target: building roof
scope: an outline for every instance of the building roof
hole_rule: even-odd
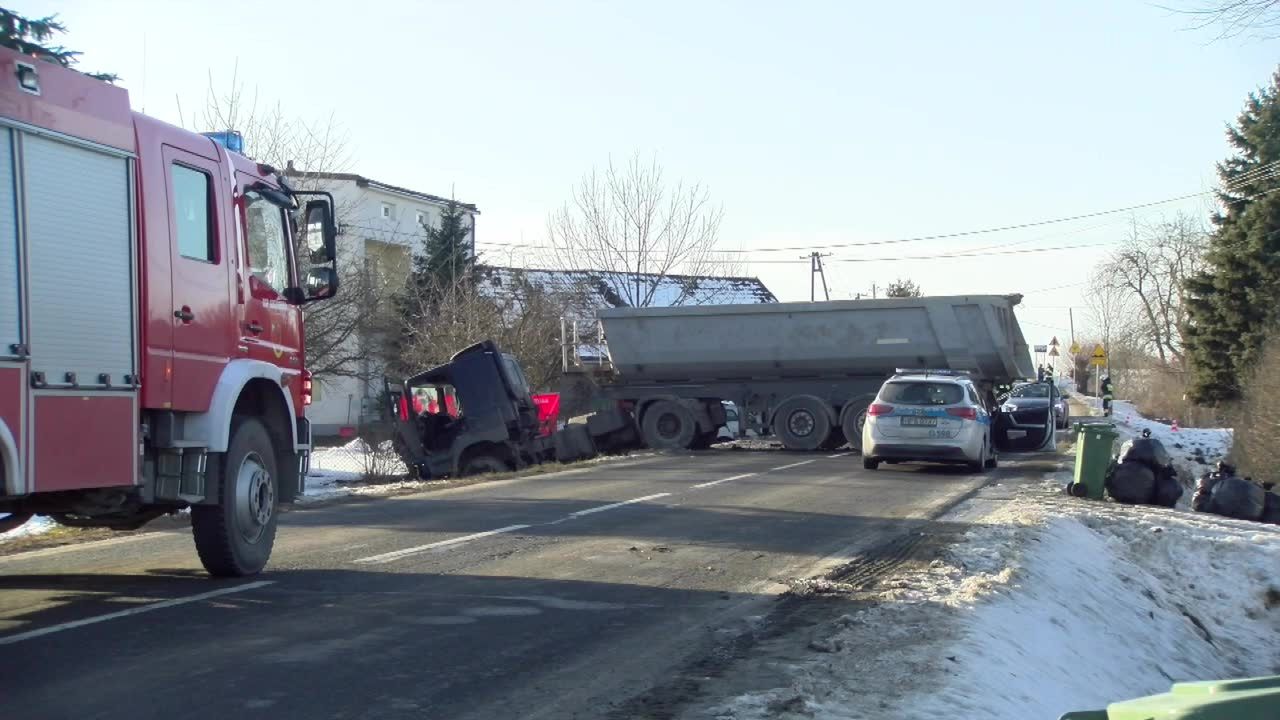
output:
[[[372,189],[411,197],[426,202],[443,205],[449,204],[450,199],[397,186],[371,179],[361,175],[349,173],[334,173],[302,171],[290,168],[285,171],[286,176],[312,179],[346,181],[353,182],[359,187]],[[458,205],[474,214],[481,214],[475,204],[457,201]]]
[[[524,282],[547,292],[571,296],[578,299],[583,306],[581,310],[591,313],[600,308],[629,306],[627,289],[636,282],[637,274],[598,270],[555,270],[484,266],[481,271],[485,288],[496,294],[512,292]],[[776,303],[777,297],[756,277],[723,277],[640,273],[638,278],[647,288],[654,285],[651,306],[662,307],[701,305]]]

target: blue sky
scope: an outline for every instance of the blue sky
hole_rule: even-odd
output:
[[[1276,42],[1219,40],[1154,4],[1116,0],[963,3],[765,2],[309,2],[62,2],[14,2],[13,8],[28,15],[58,12],[70,29],[66,45],[84,51],[83,68],[119,73],[136,107],[176,123],[179,97],[187,114],[202,103],[210,73],[224,87],[234,67],[261,96],[306,119],[333,115],[349,131],[355,173],[480,205],[479,243],[495,260],[539,264],[539,251],[510,247],[545,243],[545,219],[585,171],[636,151],[657,156],[670,177],[703,182],[724,209],[721,246],[749,251],[746,272],[758,275],[784,300],[808,299],[808,265],[794,253],[759,253],[759,248],[869,242],[1014,224],[1134,205],[1210,189],[1214,162],[1228,154],[1223,128],[1276,67]],[[1120,215],[1033,229],[889,246],[836,249],[826,263],[833,298],[846,298],[901,276],[915,279],[930,293],[1024,292],[1020,317],[1032,343],[1067,331],[1067,306],[1083,306],[1081,283],[1132,218]],[[1008,249],[1092,245],[1069,251],[956,259],[849,262],[868,258],[932,256],[1008,244]],[[1140,221],[1181,210],[1205,215],[1207,204],[1194,199],[1141,212]]]

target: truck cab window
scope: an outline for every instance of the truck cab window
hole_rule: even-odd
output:
[[[250,273],[257,279],[277,292],[283,292],[289,285],[288,258],[286,247],[286,224],[283,218],[283,210],[252,191],[245,194],[245,209]]]
[[[210,220],[210,211],[212,190],[210,177],[206,173],[180,165],[173,164],[172,172],[174,224],[179,253],[182,257],[212,263],[217,262],[216,243]]]

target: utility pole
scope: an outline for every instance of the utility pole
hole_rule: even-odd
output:
[[[808,256],[810,262],[811,302],[816,302],[816,280],[817,276],[821,276],[825,300],[830,301],[829,289],[825,279],[825,273],[822,261],[823,254],[815,251]]]
[[[1070,326],[1071,334],[1071,343],[1074,347],[1076,340],[1074,330],[1074,321],[1073,308],[1068,307],[1069,313]]]
[[[873,299],[877,299],[877,288],[876,284],[873,283],[872,288],[871,286],[872,291],[872,295]]]

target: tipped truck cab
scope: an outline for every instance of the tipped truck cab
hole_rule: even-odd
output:
[[[268,561],[275,537],[278,506],[302,494],[311,440],[303,409],[310,398],[301,306],[331,297],[338,291],[332,201],[325,193],[296,193],[274,169],[241,155],[238,134],[199,135],[131,111],[127,91],[67,69],[0,48],[0,366],[0,509],[13,524],[35,512],[65,525],[133,529],[160,515],[190,507],[197,550],[205,567],[216,576],[256,574]]]
[[[982,400],[982,394],[966,372],[923,370],[900,370],[883,385],[869,408],[862,441],[864,467],[875,470],[881,462],[922,461],[968,465],[974,472],[997,466],[997,454],[992,442],[992,415]]]

